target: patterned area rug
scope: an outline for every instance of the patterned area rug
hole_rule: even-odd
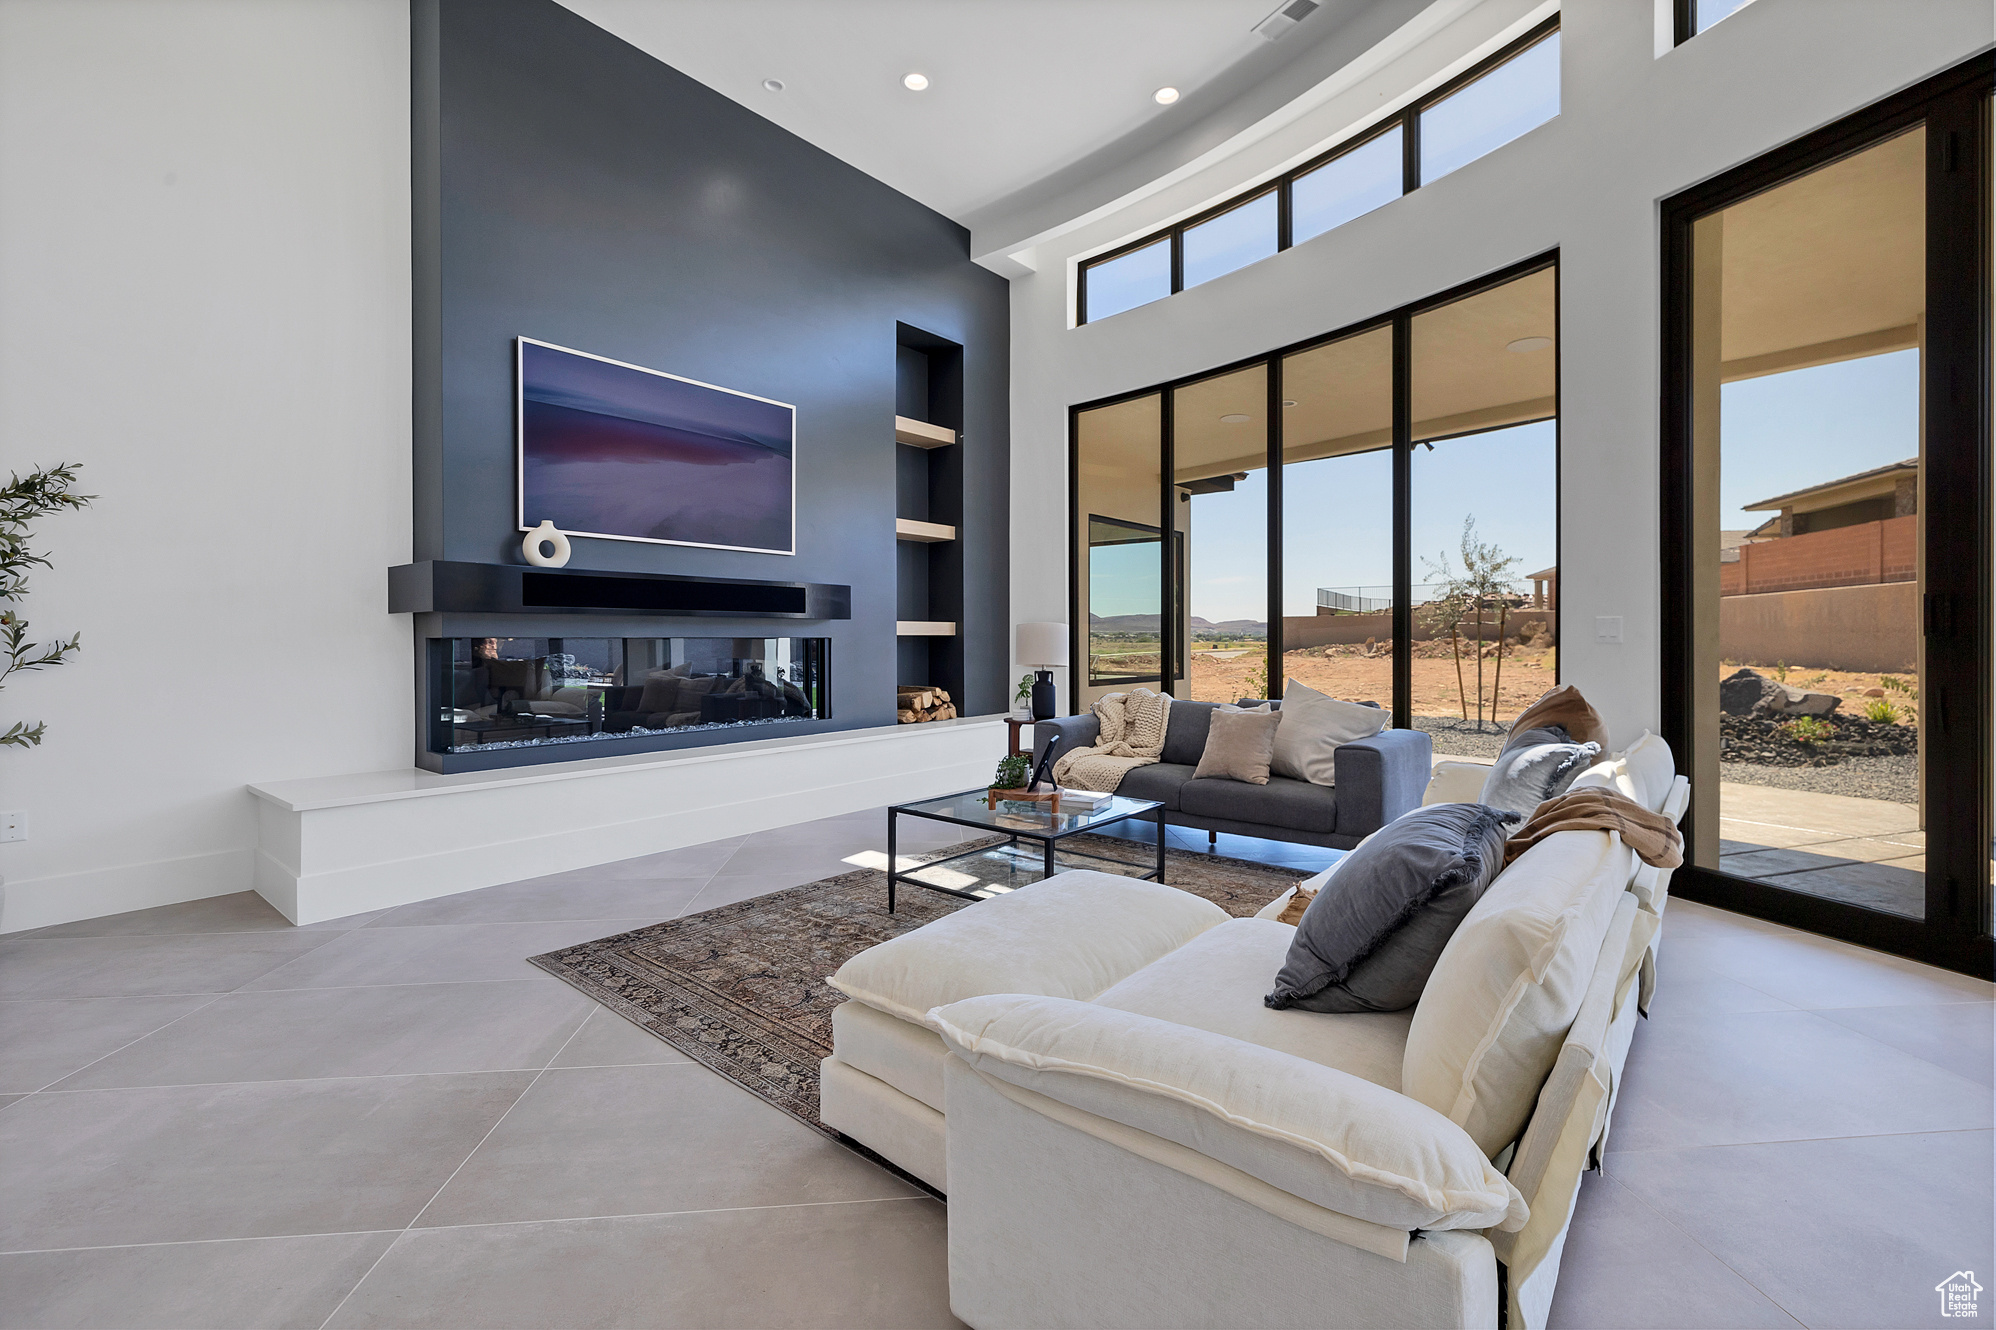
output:
[[[877,869],[862,869],[531,958],[535,964],[801,1121],[834,1136],[818,1119],[818,1066],[831,1051],[833,1008],[846,999],[825,981],[856,953],[971,904],[958,898],[901,884],[895,914],[887,913],[885,873]],[[1172,849],[1167,851],[1167,884],[1213,901],[1236,917],[1251,915],[1304,877],[1300,872],[1224,857]],[[1110,837],[1083,835],[1063,844],[1148,868],[1154,861],[1154,848]]]

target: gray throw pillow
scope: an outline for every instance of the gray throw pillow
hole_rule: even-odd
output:
[[[1478,802],[1491,807],[1509,810],[1528,818],[1541,803],[1564,793],[1574,780],[1595,761],[1601,750],[1599,742],[1573,743],[1563,728],[1552,726],[1524,731],[1507,740],[1482,788]]]
[[[1458,925],[1502,867],[1503,847],[1519,815],[1474,804],[1441,804],[1415,810],[1388,824],[1348,854],[1307,907],[1265,1005],[1323,1012],[1399,1011],[1417,1003],[1438,957]]]

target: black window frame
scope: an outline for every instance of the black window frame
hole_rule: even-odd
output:
[[[1797,891],[1695,863],[1689,849],[1671,884],[1678,896],[1983,978],[1996,978],[1996,941],[1986,854],[1996,834],[1987,796],[1992,783],[1989,692],[1992,498],[1990,349],[1993,340],[1988,240],[1992,229],[1991,116],[1996,113],[1996,58],[1986,52],[1660,201],[1659,667],[1662,735],[1681,764],[1697,761],[1696,657],[1693,653],[1692,472],[1697,463],[1691,406],[1692,228],[1696,221],[1924,125],[1927,131],[1927,330],[1922,372],[1927,570],[1923,592],[1922,781],[1927,837],[1925,912],[1917,919]],[[1701,810],[1695,802],[1683,818],[1688,848]],[[1974,216],[1973,228],[1950,224]],[[1952,723],[1947,702],[1958,699]]]
[[[1077,709],[1084,687],[1112,686],[1089,681],[1089,643],[1082,594],[1084,571],[1075,557],[1077,525],[1087,519],[1080,506],[1080,418],[1086,412],[1155,395],[1159,397],[1159,514],[1174,530],[1174,540],[1160,545],[1160,692],[1174,696],[1178,677],[1188,673],[1189,654],[1177,628],[1188,612],[1186,552],[1175,521],[1175,395],[1180,388],[1257,366],[1266,367],[1269,421],[1265,443],[1268,473],[1267,552],[1267,631],[1268,689],[1279,697],[1285,681],[1282,600],[1286,572],[1283,549],[1283,478],[1282,367],[1287,358],[1384,328],[1393,329],[1393,501],[1394,594],[1392,727],[1412,727],[1412,448],[1413,321],[1421,315],[1546,270],[1554,276],[1555,492],[1553,499],[1555,567],[1563,563],[1563,450],[1561,400],[1560,248],[1555,247],[1385,313],[1212,368],[1067,407],[1068,622],[1078,627],[1070,636],[1069,710]],[[1564,678],[1556,659],[1554,684]]]
[[[1170,288],[1165,298],[1185,291],[1183,253],[1184,232],[1273,192],[1278,194],[1276,254],[1292,248],[1292,186],[1296,180],[1398,128],[1402,131],[1402,198],[1421,188],[1419,119],[1423,112],[1561,31],[1560,15],[1555,14],[1504,47],[1357,134],[1270,181],[1264,181],[1194,215],[1079,263],[1076,284],[1076,327],[1089,324],[1087,292],[1089,271],[1163,240],[1170,242]],[[1675,0],[1681,9],[1692,0]]]

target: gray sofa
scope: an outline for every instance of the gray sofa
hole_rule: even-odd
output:
[[[1335,786],[1323,786],[1273,775],[1266,785],[1194,776],[1216,704],[1174,700],[1171,704],[1161,762],[1129,771],[1116,793],[1163,802],[1171,825],[1343,849],[1420,804],[1431,774],[1431,740],[1423,731],[1387,729],[1371,738],[1339,746],[1334,756]],[[1054,745],[1060,752],[1092,746],[1100,731],[1093,712],[1035,723],[1035,763]]]

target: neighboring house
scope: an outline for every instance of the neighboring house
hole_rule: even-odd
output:
[[[1909,581],[1916,576],[1918,460],[1909,459],[1745,505],[1745,510],[1776,514],[1753,530],[1720,532],[1720,582],[1723,596]]]
[[[1744,511],[1774,511],[1778,516],[1746,536],[1747,541],[1760,541],[1772,534],[1785,538],[1916,514],[1919,464],[1916,457],[1822,483],[1744,506]]]

